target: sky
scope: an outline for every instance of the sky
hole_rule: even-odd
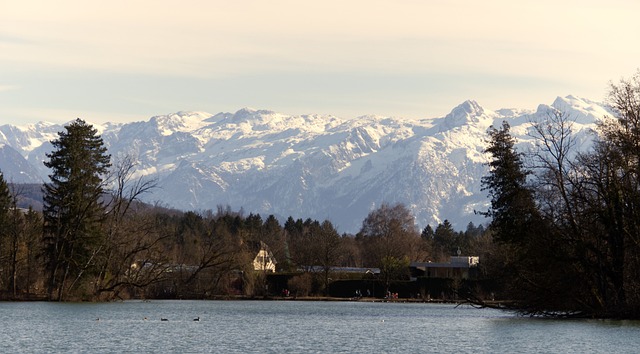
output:
[[[0,124],[24,125],[41,121],[64,123],[79,117],[93,123],[138,121],[178,111],[233,112],[245,107],[271,110],[286,114],[329,114],[348,119],[370,114],[411,119],[440,117],[465,100],[473,99],[487,109],[512,108],[535,109],[539,103],[551,104],[557,96],[573,95],[597,101],[605,100],[609,83],[634,75],[640,67],[640,0],[526,1],[500,0],[466,1],[448,0],[250,1],[187,0],[33,1],[0,0]]]

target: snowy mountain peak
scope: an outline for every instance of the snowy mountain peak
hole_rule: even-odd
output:
[[[176,132],[191,131],[198,129],[207,124],[206,119],[212,115],[202,112],[181,111],[176,113],[165,115],[155,116],[150,119],[150,123],[155,126],[160,133],[165,136],[170,135]]]
[[[602,119],[607,116],[614,116],[614,115],[610,107],[604,105],[590,100],[569,95],[565,97],[557,97],[551,105],[541,104],[538,107],[535,116],[542,118],[546,117],[552,114],[559,113],[564,115],[570,120],[582,125],[588,125]]]
[[[606,116],[611,116],[613,115],[610,108],[608,107],[590,100],[569,95],[565,97],[557,97],[551,106],[560,111],[567,113],[571,119],[574,119],[577,123],[584,124],[589,124],[595,120],[599,120]]]
[[[226,129],[230,131],[240,132],[244,134],[251,134],[251,132],[280,132],[289,128],[298,128],[299,123],[305,119],[297,116],[291,116],[267,110],[257,110],[250,108],[244,108],[232,114],[221,113],[216,115],[209,120],[214,122],[220,129]]]
[[[232,115],[232,120],[237,121],[244,121],[248,120],[259,119],[276,114],[275,112],[267,110],[258,110],[251,108],[242,108]]]
[[[479,117],[486,113],[485,112],[484,108],[479,105],[476,101],[471,100],[467,100],[456,107],[444,118],[444,124],[449,128],[453,128],[462,126],[468,124],[473,123],[477,123]]]

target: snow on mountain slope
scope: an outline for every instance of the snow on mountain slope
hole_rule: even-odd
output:
[[[6,125],[0,126],[0,143],[9,145],[14,149],[23,155],[28,152],[42,145],[43,143],[55,138],[62,127],[54,124],[43,122],[40,123],[19,127],[11,125]]]
[[[169,206],[191,210],[215,209],[219,205],[280,217],[331,219],[341,232],[356,232],[367,214],[382,203],[402,202],[413,210],[418,227],[435,226],[447,218],[457,229],[463,229],[468,222],[482,223],[487,221],[473,212],[487,209],[488,197],[480,189],[480,180],[486,173],[487,156],[483,153],[487,137],[486,131],[491,125],[500,126],[503,120],[508,120],[523,152],[532,146],[531,122],[545,118],[552,109],[559,109],[575,120],[574,131],[586,141],[595,121],[608,113],[608,108],[588,100],[570,96],[556,99],[552,105],[541,105],[535,110],[504,109],[490,111],[474,101],[465,101],[443,118],[414,120],[369,116],[348,120],[332,116],[318,115],[291,116],[270,111],[245,108],[233,113],[180,112],[152,117],[147,121],[96,126],[115,161],[130,155],[137,163],[137,175],[158,179],[159,188],[145,198],[149,201],[159,201]],[[37,170],[35,178],[45,179],[48,172],[42,163],[51,149],[50,142],[64,126],[41,123],[26,127],[0,126],[0,142],[15,149]],[[18,172],[9,167],[6,175]]]
[[[42,179],[38,178],[38,173],[37,171],[20,153],[10,146],[6,144],[0,144],[0,170],[3,174],[4,179],[9,183],[31,184],[32,183],[42,183]]]

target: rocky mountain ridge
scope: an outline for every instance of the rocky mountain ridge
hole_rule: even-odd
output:
[[[458,229],[464,229],[469,222],[482,223],[487,221],[473,211],[487,209],[488,197],[481,189],[480,180],[487,173],[485,149],[488,128],[508,120],[523,152],[531,146],[530,122],[542,118],[552,109],[562,110],[575,120],[574,132],[587,136],[597,120],[610,113],[605,106],[589,100],[569,96],[557,98],[551,105],[541,105],[535,110],[503,109],[492,111],[484,108],[475,101],[464,101],[443,118],[415,120],[374,116],[346,119],[328,115],[287,115],[270,111],[245,108],[233,113],[180,112],[153,117],[146,121],[118,124],[95,125],[115,161],[129,155],[137,162],[136,175],[157,179],[159,187],[146,200],[185,210],[215,209],[221,205],[265,215],[273,214],[279,217],[330,219],[341,232],[356,232],[369,211],[384,203],[402,202],[414,212],[417,226],[436,225],[447,218]],[[36,183],[47,179],[48,171],[42,164],[51,148],[49,141],[65,128],[61,125],[40,123],[21,127],[10,125],[0,126],[0,169],[8,181],[19,183]]]

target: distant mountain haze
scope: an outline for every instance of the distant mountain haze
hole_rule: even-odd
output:
[[[327,115],[311,115],[291,116],[270,111],[245,108],[233,113],[180,112],[154,117],[142,122],[96,125],[114,161],[130,155],[137,162],[136,175],[157,179],[159,188],[144,196],[145,200],[184,210],[214,210],[220,205],[266,215],[273,214],[282,219],[287,217],[331,220],[340,232],[357,232],[367,214],[382,203],[403,203],[415,214],[417,227],[434,226],[447,219],[460,231],[470,222],[481,224],[489,221],[474,212],[487,210],[489,202],[487,192],[481,190],[481,178],[487,174],[486,131],[491,125],[500,126],[504,120],[508,121],[522,153],[533,147],[533,139],[528,134],[531,122],[545,117],[551,109],[563,110],[575,123],[573,129],[580,143],[588,144],[596,121],[609,113],[607,106],[585,99],[569,96],[556,99],[551,106],[542,104],[536,110],[506,109],[491,111],[472,101],[463,102],[444,117],[419,120],[371,116],[348,119]],[[42,183],[50,173],[43,164],[52,147],[49,141],[57,138],[57,132],[64,130],[63,125],[40,123],[21,127],[9,125],[0,126],[0,169],[9,183]]]

